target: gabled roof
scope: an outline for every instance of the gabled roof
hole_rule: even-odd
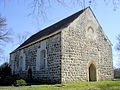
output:
[[[81,14],[84,13],[82,12],[86,10],[86,8],[82,10],[64,19],[46,28],[40,31],[33,35],[29,38],[15,50],[12,52],[10,53],[12,53],[18,50],[23,47],[27,46],[27,45],[32,43],[38,40],[51,34],[61,29],[66,27],[72,22]]]

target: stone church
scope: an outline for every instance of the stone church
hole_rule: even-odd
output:
[[[12,70],[12,74],[19,74],[20,77],[26,79],[31,79],[49,83],[64,83],[71,82],[90,81],[111,80],[114,76],[113,70],[112,49],[112,45],[110,41],[103,31],[95,16],[92,11],[90,7],[88,7],[52,25],[40,31],[33,35],[29,38],[22,44],[16,49],[12,52],[10,54],[10,66]]]

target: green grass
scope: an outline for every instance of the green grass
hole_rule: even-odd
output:
[[[0,87],[0,90],[120,90],[120,80],[115,80],[117,81],[105,81],[91,82],[85,82],[71,83],[56,84],[54,85],[33,85],[29,86],[17,87]]]

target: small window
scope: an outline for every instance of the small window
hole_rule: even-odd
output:
[[[105,39],[104,37],[104,41],[107,41],[106,37]]]
[[[40,61],[40,68],[44,69],[45,67],[46,69],[46,51],[44,50],[41,51],[41,55],[40,58],[41,56]]]

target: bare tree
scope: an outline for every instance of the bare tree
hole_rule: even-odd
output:
[[[7,24],[6,23],[6,18],[2,18],[0,14],[0,42],[4,41],[5,42],[9,42],[11,39],[11,35],[10,37],[11,33],[9,30],[9,29],[6,28]]]
[[[16,44],[19,45],[20,45],[27,39],[30,34],[29,32],[23,32],[22,34],[18,33],[17,36],[16,40],[17,38],[17,40]]]
[[[3,54],[5,46],[7,43],[12,41],[12,36],[11,33],[12,35],[12,30],[11,29],[7,29],[6,18],[3,18],[0,14],[0,60],[7,60],[5,55]]]
[[[120,33],[117,37],[117,40],[116,49],[119,53],[120,51]]]
[[[7,41],[7,43],[11,41],[12,41],[12,40],[11,33],[12,35],[11,31],[13,30],[7,29],[6,18],[2,18],[0,14],[0,46],[3,46]],[[4,51],[2,50],[4,49],[0,48],[0,52]]]
[[[78,5],[79,7],[84,8],[89,5],[90,6],[91,5],[95,5],[93,6],[99,5],[98,0],[23,0],[25,4],[26,2],[31,10],[32,11],[28,12],[28,15],[37,16],[40,18],[47,18],[47,11],[50,7],[55,5],[56,4],[60,5],[64,7],[71,7]],[[120,6],[120,0],[103,0],[105,4],[111,4],[112,2],[113,6],[113,10],[116,11]],[[5,7],[5,3],[9,1],[10,0],[1,0],[0,2],[4,4]],[[20,0],[13,0],[16,1],[22,1]],[[70,5],[71,3],[71,6]]]
[[[83,8],[85,8],[86,3],[93,4],[95,5],[96,1],[97,0],[29,0],[31,1],[30,8],[32,9],[30,13],[28,14],[31,15],[36,15],[44,17],[46,17],[46,12],[47,14],[46,9],[47,11],[50,7],[56,5],[54,4],[58,4],[64,7],[70,7],[69,4],[70,2],[72,5],[76,5],[76,4]]]
[[[30,11],[29,15],[35,15],[42,16],[42,18],[45,17],[47,12],[46,12],[50,7],[56,5],[54,4],[58,4],[64,7],[70,7],[70,3],[72,6],[71,6],[72,8],[74,4],[74,6],[79,5],[79,7],[84,8],[89,5],[89,6],[92,5],[96,6],[98,4],[98,0],[30,0],[31,4],[30,3],[31,13]],[[120,6],[120,0],[103,0],[105,4],[111,3],[110,4],[112,3],[113,5],[113,10],[116,11]]]
[[[116,55],[117,61],[116,60],[117,63],[117,67],[120,67],[120,33],[117,37],[116,47],[115,45],[116,54],[117,56]]]

